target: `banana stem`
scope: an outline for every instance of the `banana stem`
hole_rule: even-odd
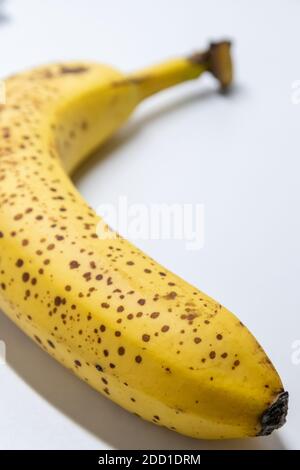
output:
[[[211,73],[219,82],[222,89],[228,88],[232,81],[232,63],[230,49],[231,44],[228,40],[216,43],[212,43],[206,51],[196,53],[188,57],[170,60],[163,63],[140,71],[128,76],[127,80],[138,86],[141,100],[142,100],[158,92],[183,82],[195,79],[207,71]]]

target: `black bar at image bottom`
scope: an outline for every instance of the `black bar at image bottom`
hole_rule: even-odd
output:
[[[74,451],[31,451],[14,451],[0,451],[0,467],[3,463],[20,465],[32,464],[36,463],[40,465],[45,461],[49,464],[53,463],[63,463],[93,467],[107,465],[130,469],[142,466],[149,467],[156,465],[184,465],[193,467],[201,465],[204,466],[209,466],[213,464],[272,464],[273,460],[277,464],[282,462],[287,463],[296,459],[299,451],[269,450],[258,451],[256,450],[243,451],[237,450],[224,451],[214,450],[187,451],[183,450],[174,450],[170,451],[166,450],[132,450],[116,451],[112,450]]]

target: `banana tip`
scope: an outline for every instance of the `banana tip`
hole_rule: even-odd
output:
[[[233,76],[233,70],[231,54],[231,41],[220,41],[222,42],[211,43],[209,50],[209,68],[211,72],[220,83],[222,89],[225,90],[232,84]]]
[[[262,415],[260,420],[261,424],[261,430],[258,436],[266,436],[271,434],[275,430],[281,427],[285,424],[288,410],[288,404],[289,396],[288,392],[284,391],[278,395],[277,399],[272,403]]]
[[[211,42],[209,48],[204,52],[197,52],[188,57],[188,60],[196,64],[200,64],[207,63],[207,70],[219,81],[222,90],[226,90],[231,85],[233,78],[233,68],[231,54],[231,42],[227,40],[216,42]]]

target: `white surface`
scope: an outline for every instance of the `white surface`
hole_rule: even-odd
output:
[[[204,202],[206,209],[206,240],[204,248],[198,252],[188,251],[178,242],[141,242],[140,246],[165,265],[217,299],[237,314],[249,327],[263,345],[276,365],[290,394],[290,409],[287,426],[269,438],[224,442],[198,442],[145,423],[98,395],[43,353],[0,313],[0,338],[7,344],[7,365],[0,365],[0,448],[131,449],[135,448],[150,449],[300,449],[300,367],[291,363],[292,343],[300,338],[299,189],[299,147],[300,107],[291,103],[292,82],[300,78],[299,40],[300,3],[296,1],[171,0],[144,2],[137,0],[42,0],[8,0],[0,4],[8,20],[0,22],[1,76],[47,61],[82,58],[107,62],[128,70],[204,46],[209,38],[218,39],[224,35],[234,39],[237,70],[237,87],[229,98],[215,93],[215,83],[208,77],[159,96],[142,108],[117,143],[107,149],[103,158],[94,158],[78,175],[76,183],[89,202],[95,207],[103,201],[116,201],[119,194],[128,195],[130,202]]]

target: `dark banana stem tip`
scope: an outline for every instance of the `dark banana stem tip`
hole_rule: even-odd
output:
[[[288,410],[288,405],[289,395],[287,391],[280,393],[275,402],[271,405],[269,407],[263,414],[261,418],[261,430],[258,436],[266,436],[271,434],[275,430],[281,427],[285,424]]]
[[[196,53],[188,57],[191,62],[201,64],[206,63],[208,67],[208,71],[210,71],[214,77],[218,80],[220,84],[222,89],[225,90],[231,85],[233,78],[233,68],[231,54],[231,41],[223,41],[211,43],[209,49],[204,52]]]

